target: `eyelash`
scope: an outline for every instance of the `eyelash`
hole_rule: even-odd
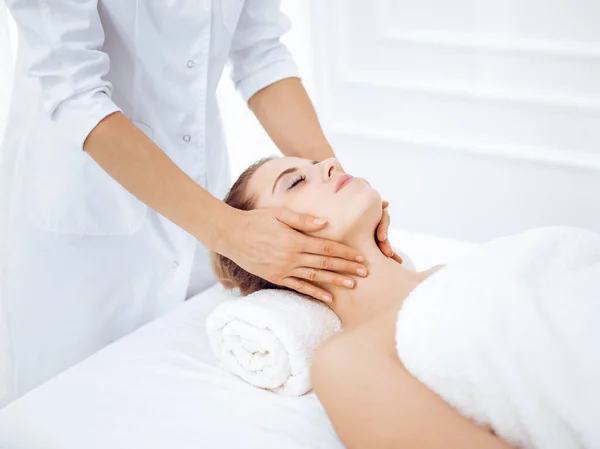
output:
[[[292,189],[298,184],[303,181],[306,180],[306,176],[304,175],[302,175],[298,177],[291,183],[290,187],[288,187],[288,191]]]

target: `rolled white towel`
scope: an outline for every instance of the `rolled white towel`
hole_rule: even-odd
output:
[[[283,290],[263,290],[242,298],[229,300],[216,307],[207,318],[206,327],[211,346],[224,367],[252,385],[284,395],[299,396],[311,391],[310,372],[311,360],[315,350],[324,341],[342,330],[341,322],[332,310],[324,304]]]

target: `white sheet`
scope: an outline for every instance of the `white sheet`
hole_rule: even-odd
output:
[[[166,448],[187,449],[211,448],[236,449],[269,449],[342,448],[322,408],[313,393],[300,397],[285,397],[252,387],[220,367],[209,346],[204,325],[208,313],[222,299],[223,291],[218,285],[190,300],[172,312],[111,345],[29,393],[0,412],[0,449],[162,449]],[[418,269],[449,260],[472,248],[471,244],[393,230],[389,235],[394,245],[402,248],[410,255]]]

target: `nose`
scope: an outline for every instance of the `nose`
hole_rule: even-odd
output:
[[[336,172],[340,172],[341,170],[340,164],[336,158],[330,158],[325,160],[320,163],[323,181],[327,181],[333,177]]]

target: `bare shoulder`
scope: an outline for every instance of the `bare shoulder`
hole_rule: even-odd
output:
[[[357,363],[368,365],[375,361],[390,363],[402,367],[395,348],[395,329],[398,310],[392,309],[384,312],[358,327],[335,336],[328,340],[316,351],[311,369],[313,383],[317,391],[322,380],[326,382],[331,375],[351,368],[355,368]]]
[[[448,405],[438,396],[415,378],[402,365],[395,351],[395,333],[397,310],[390,310],[378,316],[361,326],[332,338],[316,351],[311,371],[313,387],[340,438],[346,447],[353,449],[384,449],[400,447],[460,449],[471,448],[509,448],[504,443],[484,429],[479,428]]]

